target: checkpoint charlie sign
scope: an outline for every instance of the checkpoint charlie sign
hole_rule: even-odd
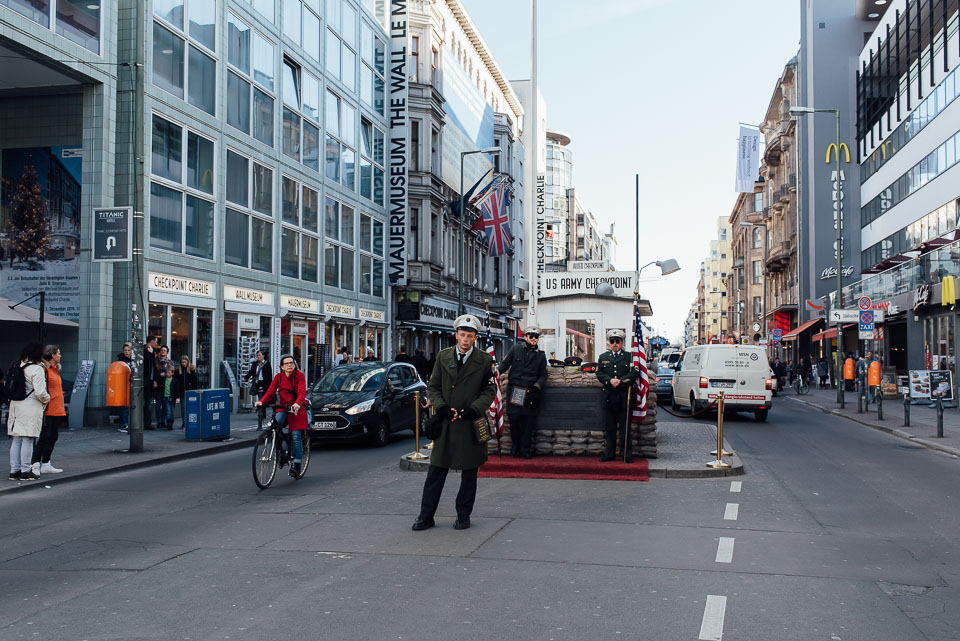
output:
[[[586,295],[594,295],[597,286],[604,282],[614,288],[614,296],[620,298],[632,298],[636,283],[634,272],[607,272],[603,271],[589,272],[578,272],[547,272],[542,275],[542,289],[541,298],[579,294]]]

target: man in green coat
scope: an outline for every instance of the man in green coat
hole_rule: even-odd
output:
[[[529,459],[533,457],[532,436],[535,429],[540,409],[540,392],[547,378],[547,363],[545,353],[538,348],[540,329],[535,325],[529,325],[523,329],[525,337],[523,342],[514,346],[500,364],[499,369],[501,375],[509,370],[509,383],[505,400],[512,442],[511,455]]]
[[[621,431],[622,437],[621,447],[625,462],[632,463],[632,446],[630,436],[630,413],[627,406],[629,390],[639,373],[632,365],[632,356],[623,349],[624,330],[614,329],[607,332],[608,350],[600,355],[596,376],[603,385],[604,397],[602,407],[604,419],[605,445],[605,454],[598,459],[602,462],[610,461],[615,458],[618,427]]]
[[[444,417],[441,435],[435,440],[423,491],[420,513],[411,528],[416,532],[435,526],[434,515],[438,507],[446,477],[450,469],[461,470],[461,483],[456,499],[457,518],[453,528],[460,530],[469,528],[471,515],[476,495],[478,469],[487,459],[487,444],[476,444],[473,421],[484,416],[496,396],[496,385],[493,373],[493,359],[489,354],[475,345],[481,322],[473,315],[466,314],[458,317],[454,323],[457,346],[442,350],[438,356],[430,377],[429,396],[435,413]]]

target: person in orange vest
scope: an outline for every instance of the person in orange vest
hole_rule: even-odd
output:
[[[132,360],[133,346],[131,342],[125,342],[120,353],[116,357],[117,361],[126,364],[132,374]],[[123,433],[128,433],[129,419],[129,404],[125,407],[119,408],[119,426],[117,431]]]
[[[869,374],[871,364],[877,361],[872,350],[867,352],[865,362],[865,383],[868,374]],[[868,398],[870,402],[875,402],[876,392],[876,386],[867,385],[866,389]]]
[[[64,401],[64,394],[60,372],[61,351],[58,345],[47,345],[43,350],[42,363],[46,369],[47,385],[50,400],[44,413],[42,427],[32,459],[32,470],[34,475],[53,474],[61,473],[63,470],[52,465],[51,456],[61,428],[67,428],[67,416]]]

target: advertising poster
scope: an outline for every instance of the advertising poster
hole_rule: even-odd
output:
[[[79,270],[81,179],[82,160],[79,146],[34,148],[4,149],[0,153],[0,276],[0,297],[18,302],[40,291],[45,291],[45,312],[77,323],[79,319]],[[35,308],[39,306],[39,299],[25,303]]]
[[[953,401],[952,373],[948,370],[931,370],[929,373],[931,396],[934,397],[942,393],[944,401]]]
[[[912,399],[928,399],[931,397],[930,390],[930,370],[909,370],[909,392]]]

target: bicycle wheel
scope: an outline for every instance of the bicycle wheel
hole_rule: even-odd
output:
[[[259,435],[256,442],[253,457],[253,474],[255,482],[260,489],[267,489],[275,478],[278,460],[275,438],[276,431],[272,430]]]
[[[301,479],[305,476],[310,459],[310,439],[308,431],[305,431],[303,437],[303,452],[300,470],[300,474],[296,476],[297,479]]]
[[[801,381],[797,388],[797,393],[800,395],[804,395],[808,394],[809,390],[809,384],[805,381]]]

